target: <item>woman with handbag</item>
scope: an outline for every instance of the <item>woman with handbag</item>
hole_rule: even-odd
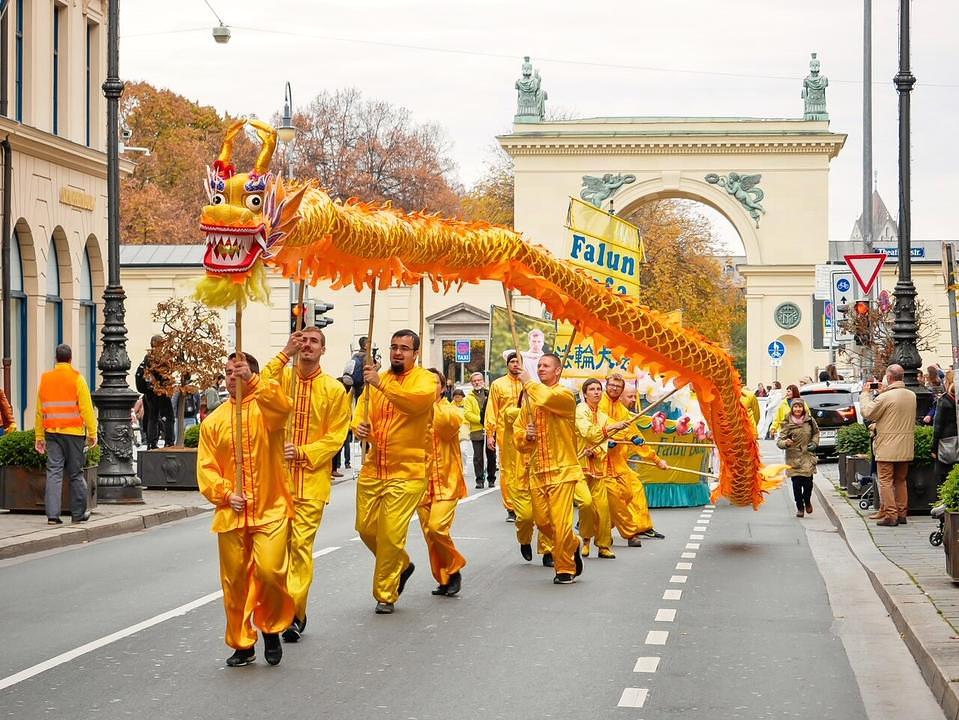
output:
[[[957,419],[955,389],[954,382],[947,382],[946,390],[938,399],[934,417],[933,432],[933,450],[932,455],[936,462],[936,473],[937,485],[941,485],[959,458],[959,432],[957,432]]]
[[[805,402],[797,396],[791,400],[789,407],[790,412],[784,420],[778,433],[777,446],[785,451],[785,463],[789,466],[785,472],[792,480],[794,497],[797,509],[796,516],[800,518],[813,512],[811,501],[814,475],[816,471],[817,459],[815,451],[819,441],[819,427],[808,411]]]

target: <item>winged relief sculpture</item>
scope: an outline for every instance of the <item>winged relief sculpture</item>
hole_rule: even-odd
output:
[[[708,183],[717,185],[726,189],[726,191],[740,202],[755,221],[758,229],[761,215],[766,212],[761,203],[764,197],[764,191],[758,187],[762,174],[742,175],[736,172],[730,172],[725,176],[720,176],[714,173],[706,174],[705,179]]]

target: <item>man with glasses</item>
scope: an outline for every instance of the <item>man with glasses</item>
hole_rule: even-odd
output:
[[[432,408],[436,395],[436,380],[432,373],[416,365],[421,340],[415,332],[405,329],[393,334],[390,347],[390,367],[380,374],[372,364],[364,367],[364,390],[357,402],[352,428],[357,438],[370,443],[370,448],[357,481],[356,531],[375,557],[373,588],[377,614],[393,614],[395,603],[415,569],[405,549],[409,525],[427,487],[426,454]]]
[[[470,422],[470,437],[473,453],[473,464],[476,488],[479,489],[483,487],[484,472],[490,487],[494,486],[496,478],[497,462],[495,445],[491,448],[486,442],[484,426],[490,391],[486,386],[485,377],[482,372],[475,372],[469,377],[472,388],[471,395],[475,400],[478,407],[478,421],[472,413],[467,413],[467,418]]]

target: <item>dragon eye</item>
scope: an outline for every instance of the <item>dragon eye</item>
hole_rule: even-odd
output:
[[[257,211],[261,209],[263,200],[262,196],[258,194],[251,194],[245,198],[246,207],[252,211]]]
[[[212,205],[218,205],[223,204],[227,201],[224,195],[220,193],[217,193],[212,196]]]

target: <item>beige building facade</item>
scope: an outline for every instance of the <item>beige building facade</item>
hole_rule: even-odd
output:
[[[4,227],[10,227],[9,263],[11,283],[6,300],[12,346],[6,349],[11,362],[6,389],[20,424],[32,428],[36,387],[41,373],[53,366],[53,347],[62,341],[74,348],[74,362],[93,388],[98,384],[96,365],[107,257],[105,103],[101,88],[106,69],[106,3],[100,1],[6,0],[0,27],[4,55],[0,64],[0,141],[7,140],[10,149],[2,158],[12,168],[9,188],[2,188]]]

